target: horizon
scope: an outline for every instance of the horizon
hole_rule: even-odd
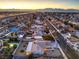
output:
[[[79,0],[65,0],[67,1],[63,0],[42,0],[44,1],[40,0],[0,0],[0,9],[30,9],[34,10],[39,9],[51,8],[56,9],[75,9],[79,10]]]
[[[56,9],[67,10],[79,10],[79,9],[75,9],[71,8],[73,9],[69,9],[59,8],[47,8],[35,9],[21,9],[17,8],[19,9],[15,8],[11,8],[5,9],[6,8],[2,9],[4,8],[0,8],[0,10],[37,10],[48,9]]]

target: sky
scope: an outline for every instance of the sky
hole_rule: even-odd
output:
[[[19,9],[38,9],[51,8],[55,8],[68,9],[79,9],[79,0],[0,0],[0,9],[14,9],[12,8]]]

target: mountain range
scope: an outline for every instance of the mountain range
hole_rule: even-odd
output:
[[[29,9],[0,9],[0,12],[6,12],[4,11],[9,12],[15,12],[13,11],[17,12],[21,12],[32,11],[45,12],[79,12],[79,10],[75,9],[65,9],[53,8],[47,8],[43,9],[35,9],[37,10]]]
[[[79,12],[79,10],[75,9],[60,9],[54,8],[56,9],[51,8],[47,8],[45,9],[40,9],[37,11],[46,12]]]

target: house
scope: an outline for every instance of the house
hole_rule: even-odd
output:
[[[66,38],[70,38],[71,36],[72,35],[68,32],[69,33],[63,33],[62,35]]]

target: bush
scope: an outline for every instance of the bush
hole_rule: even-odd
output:
[[[42,36],[44,40],[49,40],[54,41],[54,38],[50,35],[45,35],[43,36]]]

